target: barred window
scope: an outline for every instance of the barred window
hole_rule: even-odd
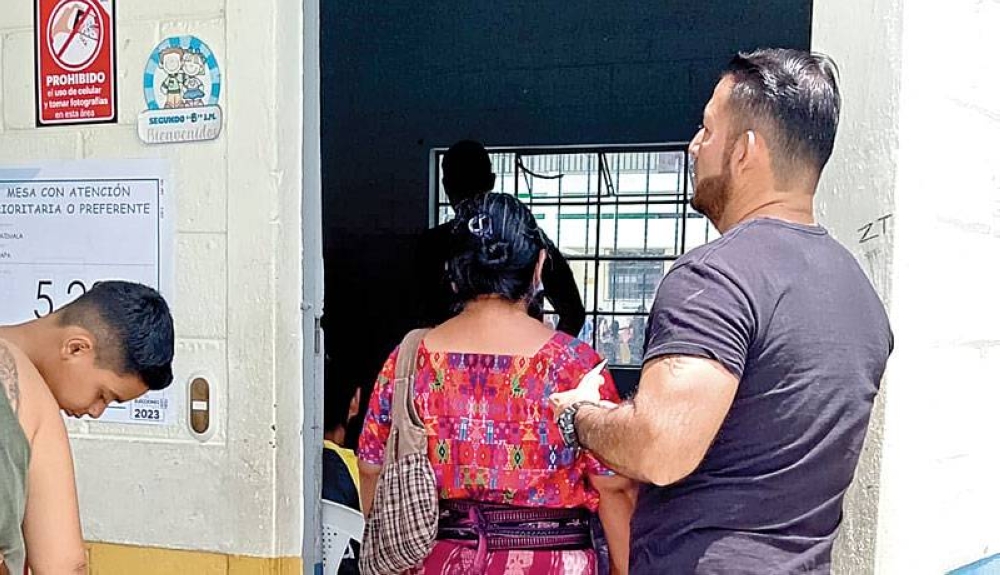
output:
[[[640,366],[647,315],[662,277],[679,255],[718,236],[707,218],[691,210],[687,147],[686,143],[598,147],[493,148],[489,150],[497,180],[494,191],[513,194],[530,206],[539,224],[570,263],[587,312],[587,322],[579,335],[617,367]],[[445,149],[434,150],[431,226],[449,220],[453,215],[441,183],[441,161]],[[547,318],[554,326],[557,318]]]
[[[665,262],[657,260],[636,260],[618,260],[609,262],[609,271],[607,278],[610,283],[607,287],[608,291],[615,294],[616,299],[626,302],[644,303],[647,299],[649,294],[654,293],[665,271]],[[635,255],[645,255],[640,253]]]

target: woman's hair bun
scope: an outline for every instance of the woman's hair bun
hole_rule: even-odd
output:
[[[478,263],[483,266],[491,269],[504,268],[508,263],[512,254],[512,247],[509,242],[501,240],[485,241],[478,252]]]
[[[522,301],[532,293],[534,274],[541,250],[545,248],[545,239],[528,207],[511,194],[490,192],[469,198],[455,207],[456,215],[452,225],[452,254],[448,263],[448,272],[457,300],[461,304],[485,295],[498,295],[510,301]]]

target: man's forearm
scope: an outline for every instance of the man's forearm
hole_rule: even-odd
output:
[[[647,481],[641,469],[645,447],[642,437],[645,433],[638,423],[633,402],[625,402],[612,409],[590,405],[582,405],[574,418],[579,443],[599,460],[615,472],[639,481]]]

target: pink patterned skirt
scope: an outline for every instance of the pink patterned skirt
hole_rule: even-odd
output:
[[[422,566],[408,571],[406,575],[595,575],[597,562],[595,553],[592,549],[576,550],[502,550],[487,552],[484,567],[480,573],[476,573],[474,567],[477,554],[477,548],[457,541],[437,541]]]

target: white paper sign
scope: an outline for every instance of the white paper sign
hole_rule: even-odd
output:
[[[129,160],[125,161],[73,161],[0,168],[0,324],[9,325],[42,317],[75,299],[101,280],[129,280],[157,288],[169,301],[173,275],[173,225],[171,203],[166,194],[167,163],[159,160]],[[169,388],[127,403],[110,405],[98,422],[165,424],[173,422],[175,407]]]

